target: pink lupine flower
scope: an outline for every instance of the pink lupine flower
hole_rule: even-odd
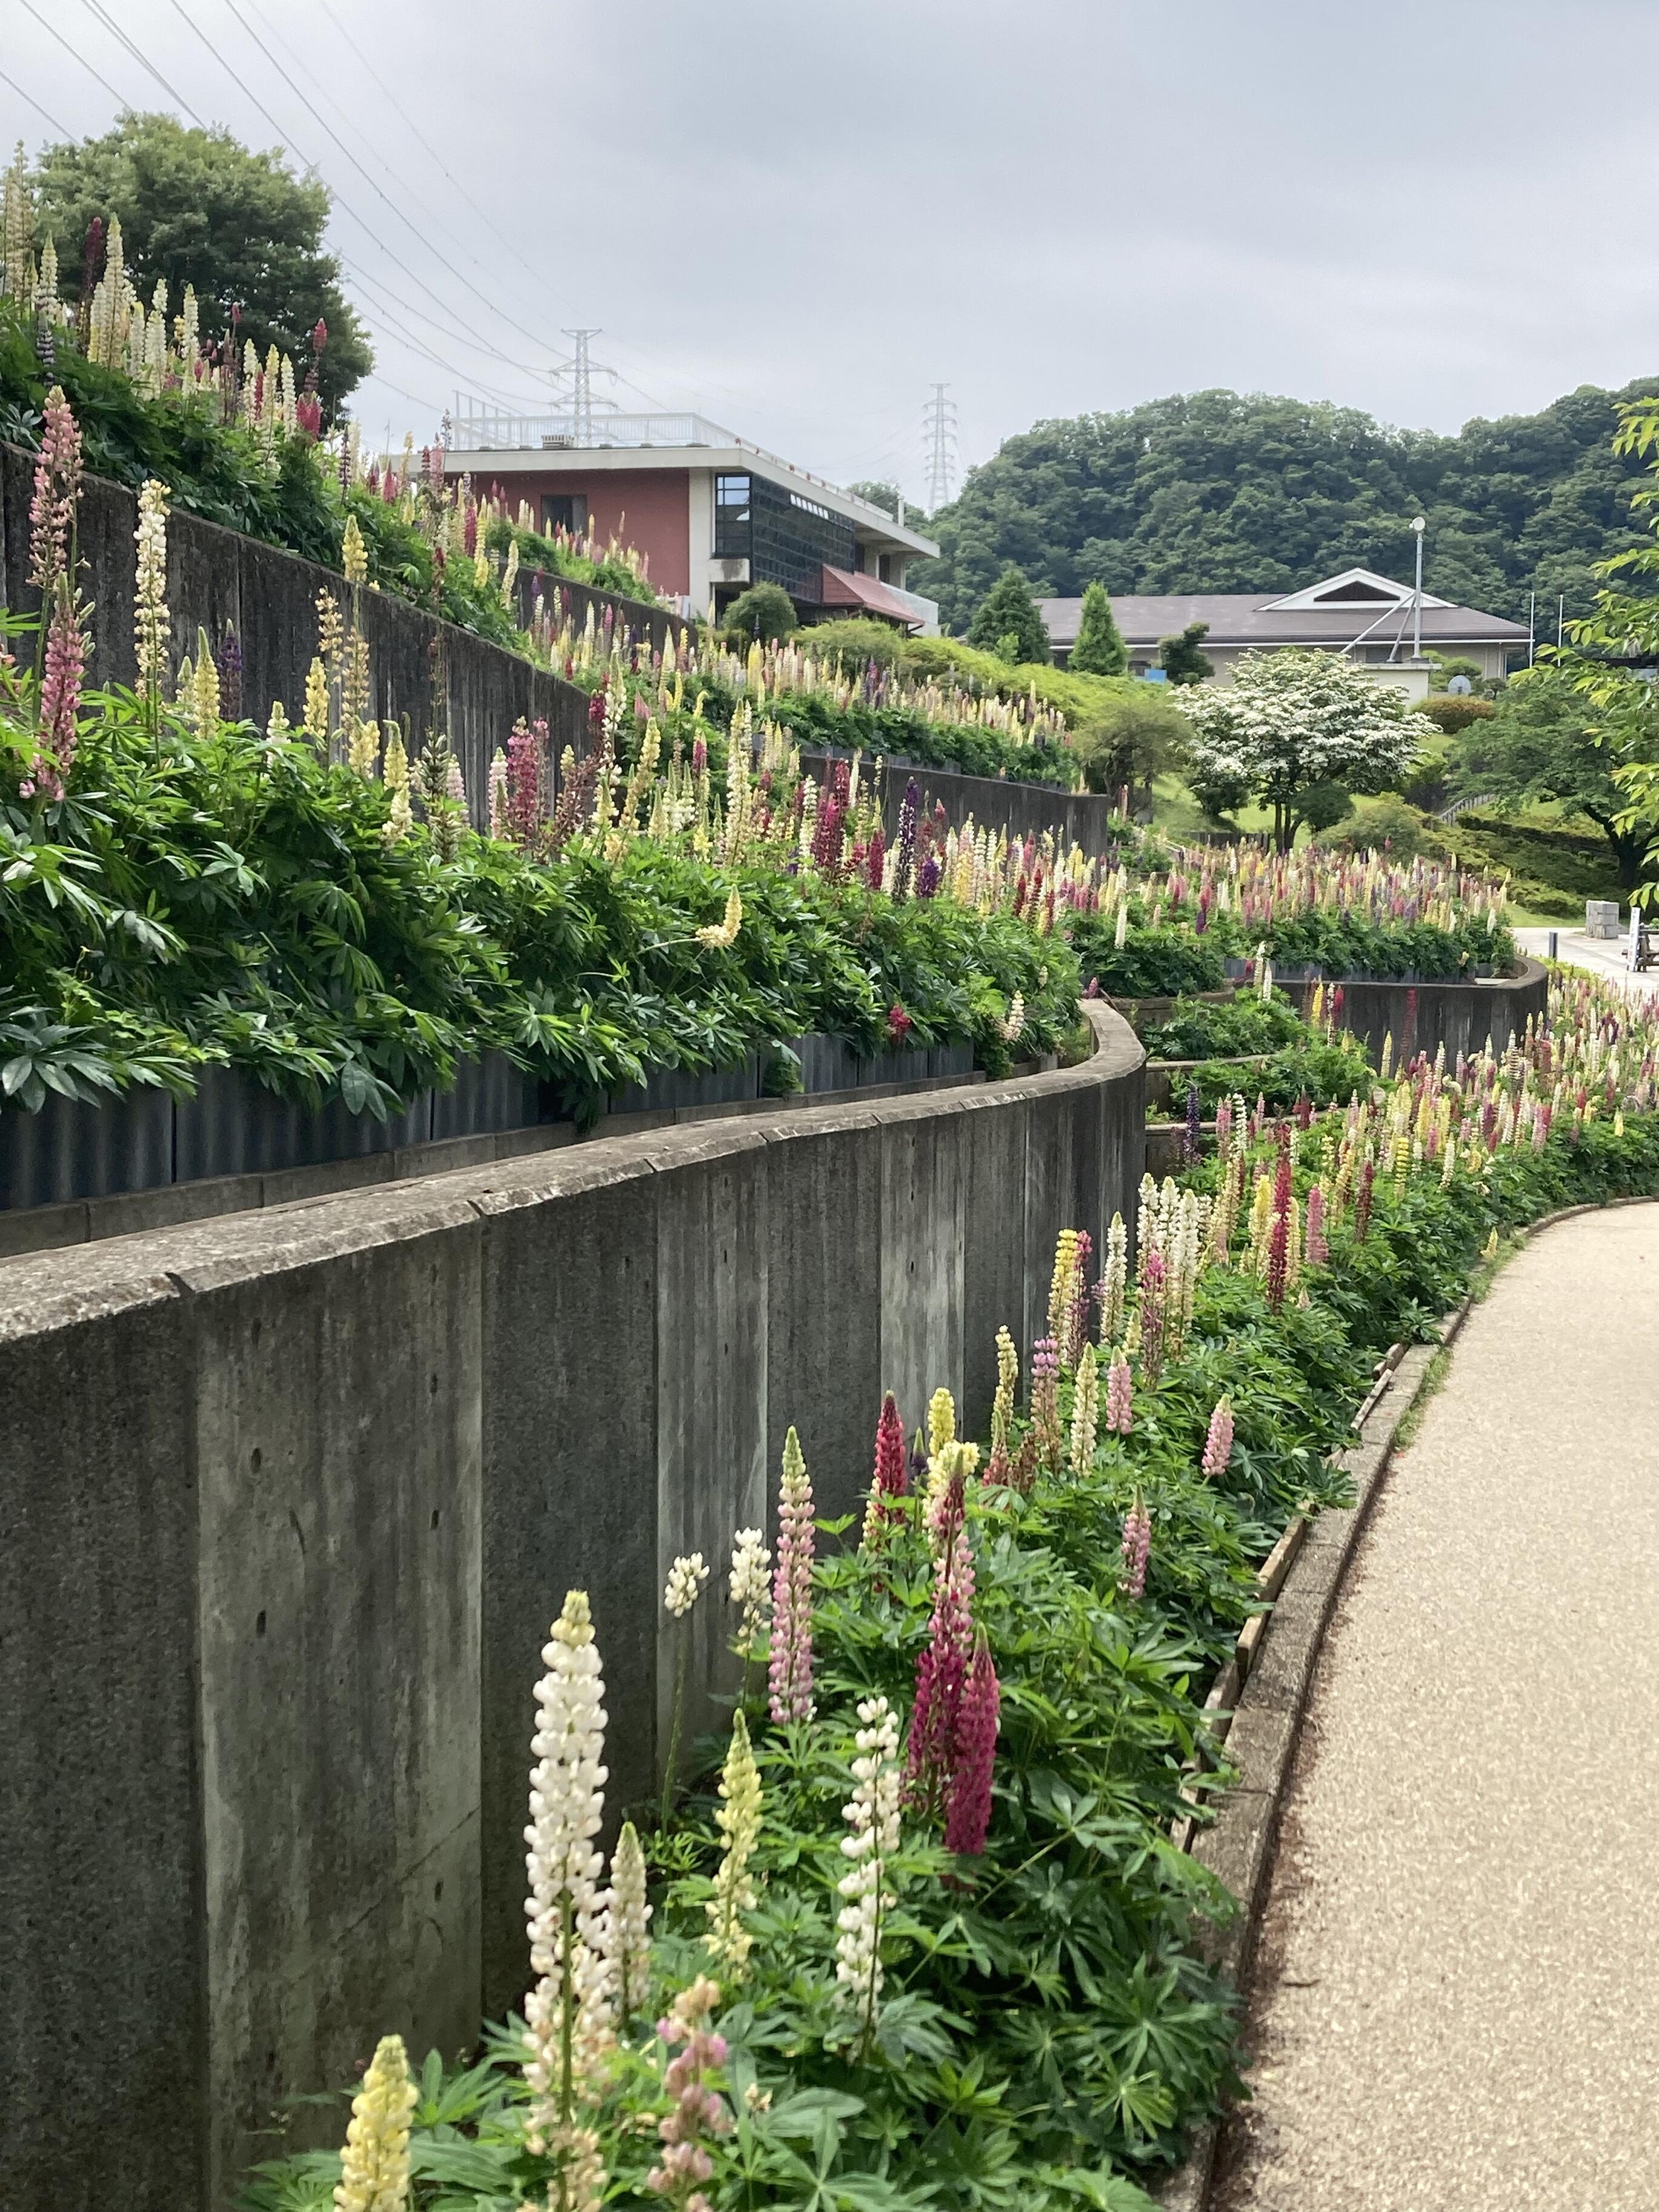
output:
[[[1140,1307],[1142,1376],[1149,1384],[1155,1383],[1160,1374],[1165,1333],[1165,1300],[1167,1272],[1163,1255],[1155,1251],[1148,1252],[1142,1268]]]
[[[1316,1183],[1310,1190],[1307,1201],[1305,1231],[1305,1256],[1309,1266],[1324,1265],[1328,1261],[1328,1246],[1324,1227],[1325,1200],[1322,1188]]]
[[[705,2146],[706,2139],[729,2134],[733,2122],[725,2100],[708,2085],[708,2074],[724,2064],[729,2051],[725,2039],[709,2027],[710,2015],[720,1997],[719,1985],[701,1977],[676,1999],[669,2014],[657,2022],[658,2036],[669,2050],[683,2045],[664,2070],[663,2085],[668,2108],[658,2124],[658,2135],[665,2147],[659,2164],[649,2172],[645,2185],[652,2193],[669,2198],[684,2212],[709,2212],[701,2185],[712,2178],[714,2166]]]
[[[40,731],[42,750],[35,771],[40,788],[51,799],[62,798],[64,784],[75,756],[78,737],[77,718],[87,641],[65,578],[61,580],[47,636],[42,682]]]
[[[893,1392],[886,1392],[876,1432],[874,1467],[862,1538],[866,1550],[879,1549],[889,1528],[903,1520],[896,1502],[908,1495],[908,1485],[905,1432]]]
[[[41,445],[35,473],[30,513],[30,562],[27,580],[49,600],[58,576],[64,572],[68,560],[69,542],[79,495],[82,470],[82,447],[78,426],[61,386],[53,386],[45,403]]]
[[[1224,1473],[1229,1464],[1234,1436],[1234,1414],[1230,1401],[1224,1395],[1213,1408],[1201,1462],[1202,1474],[1212,1480],[1218,1480]]]
[[[517,843],[527,848],[534,845],[542,824],[540,781],[542,744],[548,730],[545,722],[538,720],[533,731],[520,716],[508,738],[505,812],[506,831]]]
[[[1150,1551],[1151,1526],[1150,1515],[1139,1493],[1123,1522],[1121,1553],[1121,1565],[1119,1586],[1123,1595],[1137,1601],[1143,1597]]]
[[[884,832],[878,828],[872,832],[865,856],[864,876],[868,889],[879,891],[883,886],[886,848]]]
[[[1000,1724],[1000,1686],[983,1630],[975,1638],[958,1715],[955,1761],[949,1783],[945,1837],[945,1849],[962,1856],[982,1854],[990,1820],[995,1747]]]
[[[773,1618],[769,1676],[771,1718],[778,1723],[811,1718],[813,1667],[811,1609],[811,1579],[814,1548],[814,1507],[811,1488],[796,1431],[792,1425],[786,1437],[780,1494],[778,1543],[773,1588]]]
[[[1133,1426],[1133,1398],[1131,1370],[1127,1359],[1120,1356],[1112,1361],[1109,1369],[1106,1400],[1105,1425],[1109,1431],[1125,1436],[1131,1432]]]

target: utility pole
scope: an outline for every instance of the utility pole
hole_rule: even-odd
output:
[[[1528,623],[1528,665],[1530,669],[1534,664],[1535,636],[1535,608],[1536,594],[1534,590],[1529,593]]]
[[[600,326],[566,328],[562,333],[572,337],[574,346],[573,360],[556,366],[552,373],[555,377],[568,376],[571,380],[571,404],[574,443],[580,448],[592,445],[592,376],[594,372],[614,378],[617,372],[603,364],[591,362],[588,341],[600,333]],[[600,406],[610,406],[612,403],[601,400]]]
[[[1564,621],[1565,599],[1564,595],[1558,599],[1558,653],[1562,650],[1564,644]]]
[[[936,382],[924,414],[925,447],[927,457],[928,479],[927,511],[930,516],[949,502],[957,442],[957,408],[947,397],[947,385]]]
[[[1421,660],[1421,620],[1423,590],[1424,538],[1426,526],[1425,518],[1420,515],[1413,518],[1411,526],[1416,539],[1414,599],[1413,603],[1413,660]]]

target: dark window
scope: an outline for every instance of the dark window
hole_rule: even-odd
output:
[[[720,558],[747,558],[750,552],[750,477],[747,475],[717,475],[714,481],[714,555]]]
[[[580,494],[544,495],[541,500],[541,526],[543,532],[549,534],[560,527],[575,537],[586,534],[588,525],[588,506],[586,495]]]
[[[752,479],[750,508],[752,518],[747,550],[751,558],[751,580],[778,583],[799,602],[807,605],[821,604],[823,568],[826,564],[847,572],[857,571],[858,550],[854,524],[807,494],[793,492],[763,477]]]

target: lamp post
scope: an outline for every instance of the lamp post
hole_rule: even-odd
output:
[[[1421,617],[1422,606],[1424,535],[1426,526],[1425,518],[1419,515],[1413,518],[1411,526],[1416,541],[1415,561],[1415,582],[1413,608],[1413,660],[1421,660]]]

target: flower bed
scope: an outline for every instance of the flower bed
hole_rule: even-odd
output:
[[[1202,1701],[1257,1601],[1254,1573],[1295,1512],[1341,1498],[1333,1460],[1385,1346],[1427,1335],[1504,1227],[1577,1200],[1659,1188],[1652,1018],[1592,985],[1559,989],[1552,1034],[1448,1073],[1421,1060],[1345,1110],[1296,1122],[1229,1121],[1221,1153],[1178,1188],[1144,1186],[1137,1282],[1127,1281],[1119,1224],[1101,1265],[1069,1231],[1057,1253],[1048,1323],[1021,1392],[1016,1346],[999,1338],[1001,1385],[984,1449],[960,1439],[948,1393],[935,1393],[913,1451],[890,1401],[878,1422],[869,1503],[856,1541],[818,1558],[810,1475],[792,1431],[784,1452],[775,1563],[760,1530],[737,1534],[728,1589],[737,1694],[731,1732],[700,1752],[701,1785],[676,1808],[672,1752],[660,1816],[623,1829],[603,1888],[601,1653],[579,1591],[555,1624],[539,1697],[531,1828],[531,1997],[461,2071],[433,2057],[417,2088],[385,2045],[346,2151],[348,2184],[409,2154],[416,2203],[458,2208],[536,2201],[750,2208],[814,2201],[905,2212],[1011,2204],[1145,2208],[1146,2182],[1237,2082],[1232,1992],[1201,1960],[1199,1923],[1227,1911],[1225,1894],[1170,1841],[1171,1826],[1229,1774]],[[318,2152],[262,2168],[246,2197],[261,2212],[325,2206],[342,2173],[337,2155]],[[720,1596],[696,1557],[678,1562],[665,1596],[677,1637]]]

